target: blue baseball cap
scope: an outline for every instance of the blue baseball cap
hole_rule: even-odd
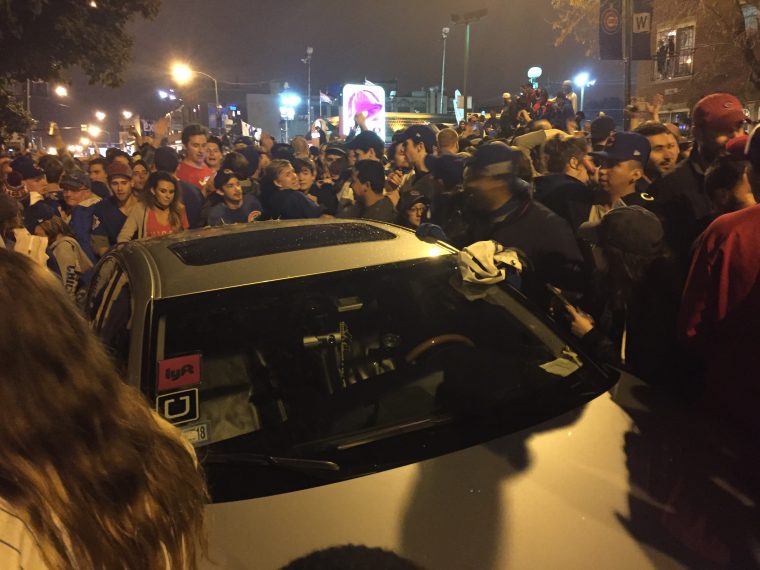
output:
[[[650,143],[646,137],[638,133],[626,132],[612,133],[605,145],[603,151],[589,153],[593,156],[610,161],[619,162],[634,160],[639,162],[643,165],[647,165],[651,149]]]
[[[494,141],[478,147],[470,158],[465,163],[464,178],[477,177],[505,177],[510,182],[510,189],[514,192],[527,192],[531,185],[519,177],[520,163],[523,158],[522,152],[499,141]]]

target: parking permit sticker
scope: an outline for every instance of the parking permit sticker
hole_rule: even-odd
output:
[[[191,444],[195,446],[199,446],[209,441],[209,427],[208,422],[180,429],[184,438]]]
[[[186,423],[199,419],[199,391],[196,387],[192,389],[185,390],[159,395],[156,398],[156,411],[166,420],[175,425]]]
[[[157,391],[160,392],[171,390],[185,386],[199,384],[201,380],[201,354],[193,354],[162,360],[158,362],[157,378]]]

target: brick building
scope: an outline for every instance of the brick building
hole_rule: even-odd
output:
[[[658,92],[665,96],[660,119],[683,124],[687,123],[690,111],[696,101],[707,94],[718,91],[726,91],[736,94],[745,104],[746,111],[752,120],[760,120],[760,88],[750,80],[751,71],[737,39],[760,40],[758,25],[758,8],[754,3],[728,0],[654,0],[652,24],[652,62],[639,62],[637,67],[635,96],[650,102]],[[760,50],[754,49],[760,59]]]

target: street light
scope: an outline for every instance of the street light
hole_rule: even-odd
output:
[[[313,47],[309,46],[306,49],[306,57],[300,60],[306,64],[308,69],[307,74],[308,79],[307,82],[307,94],[308,106],[307,113],[307,121],[311,129],[311,64],[313,52]]]
[[[95,114],[95,116],[97,120],[102,122],[105,119],[106,115],[104,112],[100,111],[96,111]]]
[[[122,115],[125,120],[129,120],[133,117],[133,113],[131,111],[127,110],[123,110],[122,113]]]
[[[543,71],[541,67],[535,66],[528,69],[527,75],[534,89],[538,87],[538,80],[541,76]]]
[[[198,70],[192,69],[186,64],[178,62],[172,65],[171,69],[171,73],[175,81],[178,85],[182,85],[191,82],[193,74],[199,74],[212,80],[214,85],[217,129],[221,131],[221,114],[220,112],[221,108],[219,100],[218,87],[217,79],[208,74]]]
[[[295,118],[295,109],[301,102],[301,97],[295,93],[287,91],[285,91],[280,94],[280,105],[279,109],[281,117],[285,122],[284,142],[288,142],[288,130],[289,122]]]
[[[596,81],[595,79],[590,79],[590,74],[587,72],[581,72],[574,77],[574,82],[575,86],[581,89],[581,95],[580,100],[579,111],[584,111],[584,104],[585,88],[595,85]]]
[[[474,22],[478,21],[488,14],[487,8],[462,14],[451,14],[451,22],[456,25],[462,24],[466,25],[465,40],[464,69],[463,104],[463,107],[466,115],[468,108],[468,79],[469,63],[470,41],[470,25]]]
[[[93,138],[98,138],[102,132],[102,130],[99,126],[95,125],[89,125],[87,129],[88,134]]]
[[[443,53],[442,60],[441,85],[439,107],[439,114],[443,115],[444,111],[443,105],[444,89],[445,70],[446,58],[446,44],[447,38],[450,32],[450,27],[443,27],[442,31]]]
[[[66,87],[62,85],[57,85],[54,89],[54,93],[59,97],[67,97],[68,95],[68,91]]]

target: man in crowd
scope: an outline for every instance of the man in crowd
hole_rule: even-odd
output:
[[[25,226],[32,235],[39,219],[48,219],[50,211],[57,212],[57,208],[53,208],[45,200],[44,193],[47,183],[45,172],[36,165],[29,156],[22,155],[13,160],[11,164],[14,170],[20,177],[20,192],[15,195],[19,201],[23,210],[23,217]]]
[[[134,195],[131,168],[120,161],[114,161],[108,166],[107,173],[109,184],[112,194],[95,204],[92,219],[91,238],[93,250],[98,257],[102,257],[110,248],[118,242],[118,235],[134,205],[138,203],[138,198]]]
[[[695,239],[705,228],[711,219],[712,206],[704,188],[704,172],[724,150],[727,142],[741,134],[741,127],[745,120],[742,104],[735,96],[725,93],[716,93],[707,96],[696,103],[692,114],[694,147],[688,160],[681,161],[668,175],[661,178],[651,185],[648,192],[656,198],[661,208],[667,241],[677,257],[685,274],[690,260],[690,250]]]
[[[593,151],[602,151],[609,137],[615,130],[615,124],[613,118],[603,115],[602,115],[592,120],[590,127],[590,137]]]
[[[473,221],[465,243],[455,244],[461,247],[481,240],[494,240],[506,247],[517,248],[526,254],[533,264],[533,272],[524,280],[525,293],[542,303],[546,300],[545,283],[551,283],[567,291],[581,291],[586,287],[583,278],[583,260],[573,232],[567,222],[542,205],[530,199],[530,185],[517,176],[522,154],[501,142],[494,142],[479,147],[467,164],[464,174],[466,209]]]
[[[218,194],[222,196],[223,201],[210,208],[208,212],[208,225],[214,226],[227,224],[252,222],[258,219],[262,213],[262,208],[257,198],[252,193],[244,194],[240,181],[235,172],[226,169],[218,172],[214,179],[214,185]]]
[[[640,134],[628,132],[620,132],[612,135],[608,140],[603,151],[590,153],[602,163],[599,170],[599,182],[603,190],[607,192],[612,207],[637,205],[650,210],[656,210],[655,200],[651,195],[637,190],[637,183],[644,175],[644,169],[649,159],[650,148],[648,140]]]
[[[425,164],[425,159],[427,155],[433,154],[436,143],[436,134],[429,125],[416,124],[407,128],[401,135],[399,139],[402,144],[408,162],[414,169],[414,173],[400,189],[401,196],[408,192],[414,192],[431,200],[434,189],[434,181]],[[394,186],[398,181],[392,180]]]
[[[357,135],[346,145],[347,149],[352,150],[356,153],[356,157],[358,161],[365,160],[370,160],[381,161],[385,150],[383,140],[375,133],[371,131],[362,131]]]
[[[647,138],[651,148],[648,162],[645,168],[644,176],[639,181],[637,188],[642,192],[647,190],[648,186],[673,170],[677,164],[679,152],[678,142],[673,134],[663,123],[649,121],[641,124],[633,131]]]
[[[444,128],[437,133],[437,144],[440,155],[454,155],[459,153],[459,136],[455,130],[451,128]]]
[[[383,165],[378,160],[358,160],[352,172],[352,180],[351,184],[358,208],[354,213],[355,217],[385,222],[396,222],[396,217],[394,206],[390,199],[382,194],[385,184],[385,175]]]
[[[218,172],[223,156],[223,144],[220,138],[215,136],[210,136],[206,144],[204,161],[207,167],[214,173]]]
[[[184,128],[182,132],[181,138],[186,157],[179,166],[176,172],[176,176],[181,180],[196,187],[198,190],[203,191],[206,184],[210,178],[215,173],[205,164],[205,148],[207,143],[208,135],[206,128],[198,124],[191,124]]]
[[[717,217],[697,240],[681,303],[679,331],[696,356],[704,361],[705,381],[707,391],[705,400],[712,407],[717,407],[726,415],[737,419],[760,436],[760,421],[757,411],[760,400],[760,385],[757,381],[756,371],[760,368],[760,352],[757,348],[757,325],[760,321],[760,295],[758,291],[760,274],[760,205],[755,205]],[[757,172],[760,168],[760,132],[756,126],[747,147],[751,170]],[[729,121],[724,126],[730,128],[733,122]],[[749,179],[758,180],[752,174]]]
[[[91,188],[94,194],[102,198],[109,195],[108,183],[106,169],[108,163],[105,158],[99,156],[87,162],[87,170],[91,183]]]
[[[599,219],[607,208],[602,205],[607,203],[606,196],[591,188],[591,179],[595,174],[596,168],[588,151],[588,143],[583,139],[568,136],[557,135],[544,143],[543,152],[547,174],[535,178],[535,198],[569,223],[574,232],[582,223]]]
[[[95,263],[97,259],[92,246],[91,235],[95,207],[102,199],[91,192],[91,182],[87,174],[77,168],[63,175],[60,183],[63,193],[64,202],[69,209],[66,219],[78,243],[91,262]]]

